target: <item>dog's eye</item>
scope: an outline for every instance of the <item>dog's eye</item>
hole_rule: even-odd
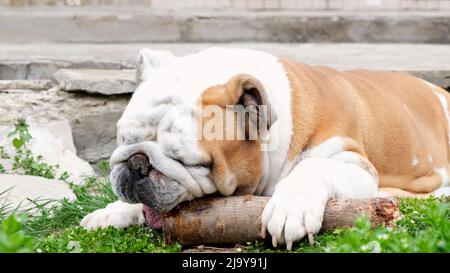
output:
[[[199,162],[201,163],[191,164],[183,164],[186,166],[190,168],[204,168],[209,169],[211,166],[212,165],[208,162]]]
[[[173,160],[181,164],[182,165],[186,165],[181,159],[172,157]]]
[[[173,154],[171,154],[170,158],[175,161],[186,167],[191,168],[205,168],[209,169],[211,166],[212,162],[207,162],[189,163],[184,161],[183,158],[180,157]]]
[[[212,162],[202,162],[197,164],[191,165],[194,167],[198,167],[207,168],[207,169],[211,168],[212,164]]]

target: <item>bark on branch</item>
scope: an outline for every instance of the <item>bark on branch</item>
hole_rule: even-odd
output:
[[[261,214],[270,197],[264,197],[247,195],[228,197],[204,198],[181,204],[177,210],[165,215],[163,227],[164,239],[167,244],[178,242],[183,245],[214,244],[225,244],[261,240]],[[374,198],[370,199],[332,199],[327,202],[321,231],[329,231],[341,227],[351,227],[355,219],[364,214],[368,216],[374,227],[379,225],[392,226],[399,217],[398,199],[394,198]]]

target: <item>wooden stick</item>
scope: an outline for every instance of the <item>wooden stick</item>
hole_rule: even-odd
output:
[[[204,198],[181,204],[178,209],[165,215],[163,226],[164,239],[167,244],[178,242],[183,245],[216,244],[226,244],[262,240],[261,233],[261,215],[265,205],[270,198],[247,195],[240,196],[213,198]],[[331,199],[326,206],[321,231],[329,231],[341,227],[351,227],[355,219],[364,214],[368,215],[373,227],[380,225],[392,226],[399,217],[398,202],[396,198],[374,198],[370,199]]]

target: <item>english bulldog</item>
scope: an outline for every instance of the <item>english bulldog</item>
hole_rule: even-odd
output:
[[[146,222],[154,227],[161,227],[161,214],[170,211],[179,203],[212,194],[220,194],[224,196],[247,194],[271,196],[262,214],[262,234],[270,233],[274,247],[284,245],[290,250],[293,243],[306,236],[311,239],[321,228],[325,205],[330,198],[365,198],[377,196],[420,196],[450,194],[448,170],[450,139],[449,95],[440,87],[410,75],[394,72],[362,70],[340,71],[325,66],[314,66],[279,58],[264,52],[244,49],[211,48],[183,57],[174,56],[171,52],[142,49],[139,54],[136,73],[138,86],[117,125],[117,148],[110,157],[112,187],[120,200],[89,214],[80,223],[87,229],[110,226],[121,228]],[[244,118],[238,114],[237,108],[244,109]]]

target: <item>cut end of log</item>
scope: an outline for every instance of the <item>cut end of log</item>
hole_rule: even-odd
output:
[[[393,198],[375,198],[376,201],[374,217],[378,217],[376,219],[370,218],[372,225],[379,223],[383,223],[387,227],[391,227],[395,226],[395,222],[400,219],[400,212],[397,198],[391,197]]]

